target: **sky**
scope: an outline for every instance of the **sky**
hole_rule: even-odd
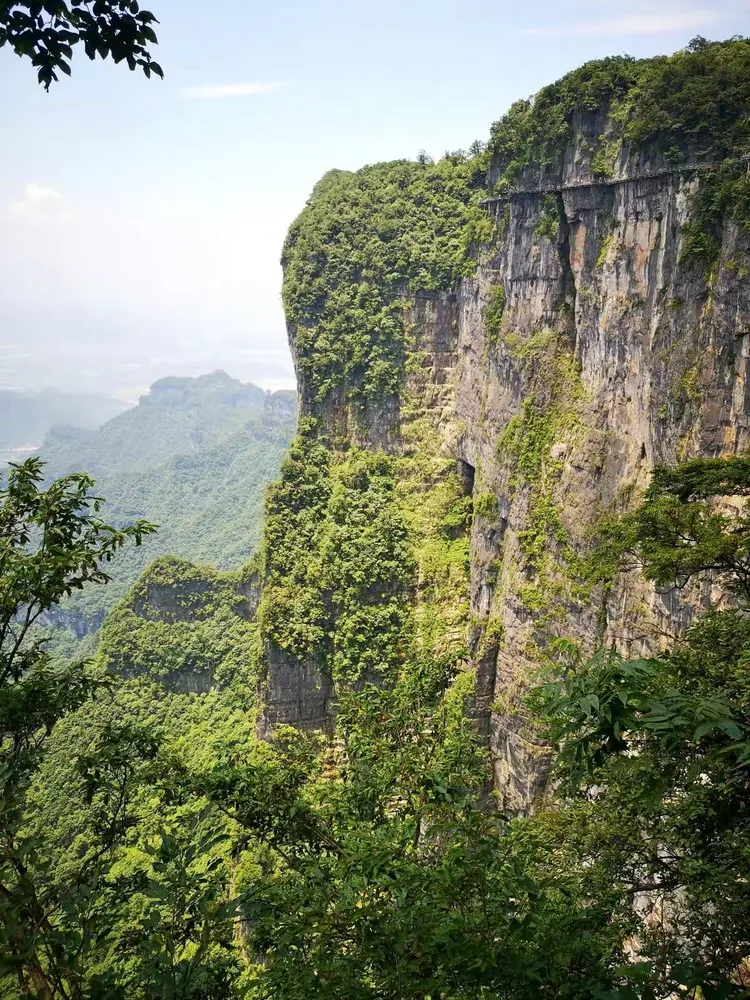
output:
[[[223,370],[271,389],[295,385],[280,299],[280,253],[287,228],[303,207],[316,180],[330,168],[355,169],[367,163],[467,147],[474,139],[487,139],[490,126],[509,106],[587,60],[617,53],[645,56],[675,51],[697,34],[713,39],[750,33],[750,0],[461,0],[347,0],[142,0],[159,20],[157,59],[165,71],[164,82],[75,53],[72,75],[44,93],[30,64],[3,48],[0,57],[0,388],[51,387],[103,392],[134,400],[156,377]]]

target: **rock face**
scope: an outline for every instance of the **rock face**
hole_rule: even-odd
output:
[[[341,391],[320,401],[302,387],[301,408],[342,451],[354,444],[401,458],[427,451],[452,464],[475,504],[470,536],[468,631],[472,665],[477,673],[476,715],[492,751],[496,792],[504,807],[526,810],[544,790],[545,755],[519,708],[519,697],[552,646],[563,641],[584,651],[604,642],[631,654],[652,648],[685,627],[701,594],[656,594],[633,574],[622,577],[607,596],[587,584],[580,560],[602,513],[626,505],[648,482],[652,466],[695,456],[731,455],[749,444],[748,366],[750,359],[750,238],[733,221],[725,219],[719,261],[710,272],[684,253],[685,232],[706,165],[673,166],[651,150],[632,155],[625,146],[608,179],[593,176],[588,138],[604,126],[594,119],[580,122],[577,138],[556,168],[526,172],[504,198],[489,198],[484,206],[495,227],[492,240],[480,250],[478,270],[450,292],[403,293],[407,332],[403,390],[376,403],[352,404]],[[324,671],[271,647],[267,657],[267,721],[324,726],[334,703],[331,680]],[[293,352],[299,328],[289,325]]]
[[[270,737],[276,725],[290,725],[313,730],[327,729],[330,725],[335,709],[335,694],[332,679],[311,660],[299,660],[280,649],[271,647],[268,651],[266,659],[266,676],[261,695],[262,714],[258,726],[259,736]]]
[[[464,282],[458,295],[457,368],[448,376],[456,383],[454,417],[460,428],[455,454],[481,471],[482,485],[498,498],[498,517],[475,519],[472,535],[472,611],[480,619],[499,616],[505,639],[495,658],[481,661],[485,687],[511,710],[491,713],[490,724],[496,787],[509,807],[525,806],[538,792],[544,771],[532,739],[512,709],[515,692],[533,672],[540,643],[553,632],[588,648],[603,641],[629,653],[645,650],[688,625],[696,595],[684,600],[675,592],[657,595],[632,576],[621,581],[602,608],[587,595],[577,600],[564,571],[584,547],[598,514],[647,484],[651,468],[696,456],[730,455],[747,448],[750,411],[747,392],[750,291],[746,278],[750,240],[733,222],[725,223],[719,265],[710,277],[681,257],[684,230],[701,174],[671,168],[656,156],[622,157],[616,176],[606,182],[593,178],[585,157],[572,150],[561,178],[542,178],[539,192],[526,188],[504,200],[489,201],[488,210],[507,223],[502,238],[481,263],[476,279]],[[547,539],[555,565],[545,576],[553,607],[541,593],[535,601],[523,600],[524,532],[535,530],[533,492],[547,487],[562,529],[555,540]],[[531,398],[559,439],[546,439],[535,481],[520,487],[502,442],[508,428]],[[497,285],[503,286],[507,304],[496,343],[488,345],[483,315]],[[540,218],[553,197],[560,222],[554,238],[539,238]],[[567,379],[549,370],[549,355],[557,350],[572,362]],[[556,347],[540,340],[539,331],[551,331]],[[643,630],[644,607],[653,627]],[[554,413],[560,401],[568,416]],[[534,433],[530,420],[521,431]]]

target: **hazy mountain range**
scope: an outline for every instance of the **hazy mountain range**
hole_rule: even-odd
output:
[[[74,471],[87,471],[96,481],[95,493],[107,499],[102,516],[118,526],[143,518],[159,524],[159,533],[146,539],[142,547],[128,549],[117,558],[112,581],[107,587],[90,587],[58,608],[57,622],[79,638],[96,629],[106,613],[155,557],[168,553],[223,569],[238,568],[256,549],[260,536],[264,493],[268,483],[276,477],[296,426],[296,392],[283,390],[272,393],[218,371],[198,378],[167,378],[157,381],[135,406],[92,430],[59,426],[50,431],[39,449],[49,480]]]
[[[6,460],[21,456],[39,446],[47,433],[56,425],[72,425],[85,429],[93,429],[128,409],[131,404],[119,399],[101,395],[69,393],[50,388],[45,388],[37,391],[19,392],[0,388],[0,459]]]

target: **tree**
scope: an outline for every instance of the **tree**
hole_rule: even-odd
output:
[[[277,733],[275,741],[240,761],[185,778],[238,825],[253,856],[239,876],[244,942],[255,972],[258,997],[383,1000],[428,996],[631,1000],[747,998],[750,981],[750,903],[746,889],[750,876],[750,679],[750,626],[742,609],[705,614],[674,649],[650,660],[627,662],[610,650],[563,669],[531,699],[535,712],[548,719],[547,735],[556,752],[557,801],[527,818],[506,818],[483,805],[487,760],[466,712],[472,678],[457,663],[408,660],[394,685],[341,690],[336,732],[331,742],[290,730]],[[674,470],[658,470],[642,505],[619,522],[621,552],[635,552],[650,577],[663,583],[719,571],[729,588],[744,593],[746,514],[721,500],[750,495],[750,463],[735,459],[694,461]]]
[[[20,465],[11,465],[6,488],[0,489],[0,972],[14,972],[22,992],[44,997],[71,995],[70,985],[77,979],[74,964],[79,934],[73,945],[60,920],[77,902],[54,893],[48,899],[33,876],[38,846],[24,833],[24,800],[54,725],[88,700],[102,682],[90,674],[85,664],[56,667],[48,655],[40,625],[44,615],[65,596],[87,584],[105,584],[109,578],[106,567],[128,541],[138,545],[155,527],[144,520],[118,530],[99,518],[101,499],[92,495],[93,481],[84,474],[72,474],[43,487],[43,463],[35,457]],[[113,794],[103,793],[109,817],[108,832],[89,860],[91,878],[117,827],[127,789],[121,781],[115,781]],[[101,788],[109,777],[131,769],[114,745],[98,764]],[[141,739],[131,732],[127,741],[131,754]],[[78,890],[86,879],[79,878]]]
[[[245,949],[256,970],[257,996],[287,1000],[353,998],[360,1000],[401,1000],[405,997],[502,997],[511,1000],[591,1000],[612,983],[625,930],[602,890],[596,895],[585,871],[540,828],[508,819],[482,806],[482,790],[487,780],[486,757],[465,707],[472,690],[472,674],[449,662],[412,662],[388,690],[370,685],[342,694],[336,737],[330,747],[320,738],[288,729],[248,758],[191,778],[244,832],[246,845],[253,847],[252,860],[240,866],[239,885]]]
[[[727,459],[694,459],[673,469],[656,468],[643,504],[631,515],[624,518],[622,524],[634,550],[638,553],[647,576],[662,587],[685,586],[694,576],[710,572],[739,598],[744,607],[750,606],[750,509],[746,501],[750,494],[750,457],[737,456]]]
[[[149,46],[159,44],[152,25],[157,22],[153,14],[140,8],[137,0],[50,0],[44,3],[39,0],[0,0],[0,48],[7,44],[21,57],[28,58],[37,69],[38,80],[48,91],[52,81],[59,80],[58,71],[70,76],[70,61],[75,46],[82,42],[86,55],[93,60],[97,54],[104,60],[110,55],[116,64],[125,60],[132,71],[140,66],[147,78],[154,74],[163,79],[163,70],[152,58]]]
[[[630,662],[605,649],[587,661],[563,666],[531,699],[531,709],[548,720],[547,735],[557,752],[555,776],[567,801],[550,821],[581,864],[599,872],[603,881],[640,915],[637,942],[639,963],[630,970],[636,995],[649,998],[677,996],[747,997],[750,984],[750,796],[750,623],[748,619],[750,524],[745,497],[750,496],[750,460],[742,457],[727,459],[695,459],[673,469],[657,469],[642,504],[609,529],[606,539],[639,559],[647,576],[661,586],[682,586],[697,575],[710,574],[738,599],[734,608],[706,611],[664,654]]]

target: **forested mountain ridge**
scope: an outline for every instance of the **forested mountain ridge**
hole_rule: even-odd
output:
[[[195,378],[167,378],[157,381],[137,406],[90,432],[63,427],[49,434],[40,450],[48,479],[85,469],[95,480],[97,493],[106,498],[104,516],[117,525],[143,518],[159,525],[159,531],[145,540],[143,546],[123,554],[108,588],[90,588],[55,610],[54,620],[80,638],[99,625],[104,614],[122,597],[148,563],[161,554],[170,554],[225,570],[238,568],[250,557],[261,539],[263,495],[267,484],[274,479],[295,429],[296,397],[292,391],[266,392],[253,384],[244,384],[220,371]]]
[[[128,473],[160,464],[168,457],[200,451],[201,447],[218,445],[238,431],[269,416],[293,418],[296,410],[295,393],[284,391],[269,393],[251,383],[245,384],[220,371],[197,377],[168,377],[156,381],[136,405],[88,434],[69,427],[55,429],[45,440],[42,450],[51,474],[58,475],[76,467],[76,461],[93,476],[116,471]]]

